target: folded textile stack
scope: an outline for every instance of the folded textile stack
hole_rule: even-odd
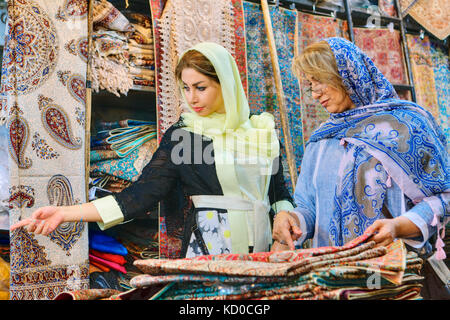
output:
[[[150,17],[137,13],[131,13],[126,15],[132,22],[135,31],[130,36],[128,42],[129,52],[130,72],[133,78],[133,88],[151,87],[155,87],[155,68],[154,51],[152,31],[152,26]]]
[[[91,187],[99,188],[111,192],[119,192],[138,179],[143,169],[151,159],[157,147],[156,132],[155,123],[150,121],[132,120],[129,119],[112,122],[101,121],[96,124],[97,134],[91,138],[90,165],[90,169]]]
[[[10,296],[9,292],[10,272],[10,264],[4,260],[0,257],[0,300],[9,300],[9,296]]]
[[[11,261],[10,260],[10,245],[9,230],[0,230],[0,258],[1,258],[7,262]]]
[[[116,239],[102,232],[91,230],[89,232],[89,258],[90,264],[105,272],[109,272],[111,269],[116,270],[125,274],[127,272],[124,266],[126,262],[126,255],[128,254],[128,250]]]
[[[214,300],[262,299],[343,300],[382,299],[398,300],[421,299],[420,293],[422,277],[418,275],[423,261],[414,252],[407,253],[402,241],[398,240],[387,247],[375,247],[374,241],[368,241],[368,235],[364,235],[340,247],[326,247],[277,252],[267,252],[248,254],[230,254],[203,256],[175,260],[159,259],[136,260],[134,264],[144,273],[131,278],[130,284],[133,288],[125,292],[108,295],[106,291],[102,291],[102,299],[111,300],[152,299],[157,300],[179,299]],[[93,294],[86,290],[78,293],[63,293],[66,299],[82,299]]]
[[[137,13],[129,13],[127,17],[109,2],[105,0],[96,0],[94,3],[94,12],[93,16],[94,32],[92,38],[94,55],[92,61],[92,88],[96,93],[100,89],[104,89],[120,97],[120,93],[126,95],[130,89],[135,88],[150,87],[154,87],[155,72],[154,69],[154,54],[151,21],[150,17]]]
[[[258,253],[243,255],[235,254],[203,256],[190,259],[168,260],[138,260],[134,264],[146,274],[133,277],[130,283],[137,291],[146,292],[147,298],[158,299],[310,299],[314,300],[333,299],[420,299],[421,278],[418,274],[423,261],[413,253],[407,254],[403,242],[399,240],[386,247],[376,247],[373,241],[367,243],[367,236],[362,236],[341,247],[327,247],[270,253]],[[126,299],[128,293],[122,293],[119,298]]]

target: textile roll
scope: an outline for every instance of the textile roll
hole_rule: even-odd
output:
[[[298,12],[298,49],[300,53],[303,50],[309,45],[313,43],[329,37],[340,37],[348,39],[348,31],[347,22],[342,20],[325,17]],[[301,114],[303,133],[303,140],[305,144],[308,141],[311,134],[322,122],[328,119],[329,115],[325,108],[312,98],[306,91],[308,84],[303,80],[299,80],[301,93]]]
[[[429,37],[425,36],[423,40],[418,36],[411,35],[407,34],[406,37],[411,60],[411,72],[412,72],[415,89],[417,103],[430,112],[437,121],[439,118],[439,112],[433,65],[432,61]]]
[[[377,67],[386,77],[392,84],[407,84],[406,67],[400,40],[400,35],[399,31],[380,28],[381,29],[354,28],[355,44],[365,53],[370,57]]]
[[[45,0],[37,1],[23,0],[11,2],[8,8],[6,39],[3,56],[1,92],[3,104],[2,112],[7,121],[9,148],[10,187],[9,191],[10,225],[30,216],[35,209],[48,205],[71,205],[85,201],[85,154],[84,150],[86,95],[85,81],[87,54],[82,40],[87,38],[87,1]],[[10,291],[12,300],[47,300],[66,290],[88,289],[88,241],[86,223],[64,223],[48,236],[35,235],[22,228],[11,232],[11,284]],[[79,44],[75,55],[71,44]]]

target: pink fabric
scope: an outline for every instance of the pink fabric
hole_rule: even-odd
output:
[[[101,264],[110,268],[121,272],[125,274],[127,273],[126,269],[122,266],[114,262],[108,261],[101,258],[95,256],[91,254],[89,254],[89,259],[94,262],[100,264]]]

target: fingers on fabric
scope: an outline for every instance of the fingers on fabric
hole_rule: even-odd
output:
[[[26,226],[30,224],[32,220],[31,218],[27,218],[27,219],[22,220],[12,225],[11,224],[10,231],[13,231],[19,228]]]
[[[34,231],[35,234],[41,234],[46,224],[46,221],[44,220],[38,220],[36,228]]]

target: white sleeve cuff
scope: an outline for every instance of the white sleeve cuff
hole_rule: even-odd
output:
[[[281,211],[292,211],[294,208],[291,202],[290,202],[286,200],[281,200],[276,202],[271,206],[275,213],[275,214]]]
[[[92,202],[97,209],[103,222],[98,222],[98,225],[101,230],[105,230],[120,223],[124,221],[124,216],[119,206],[114,197],[110,195],[93,201]]]

